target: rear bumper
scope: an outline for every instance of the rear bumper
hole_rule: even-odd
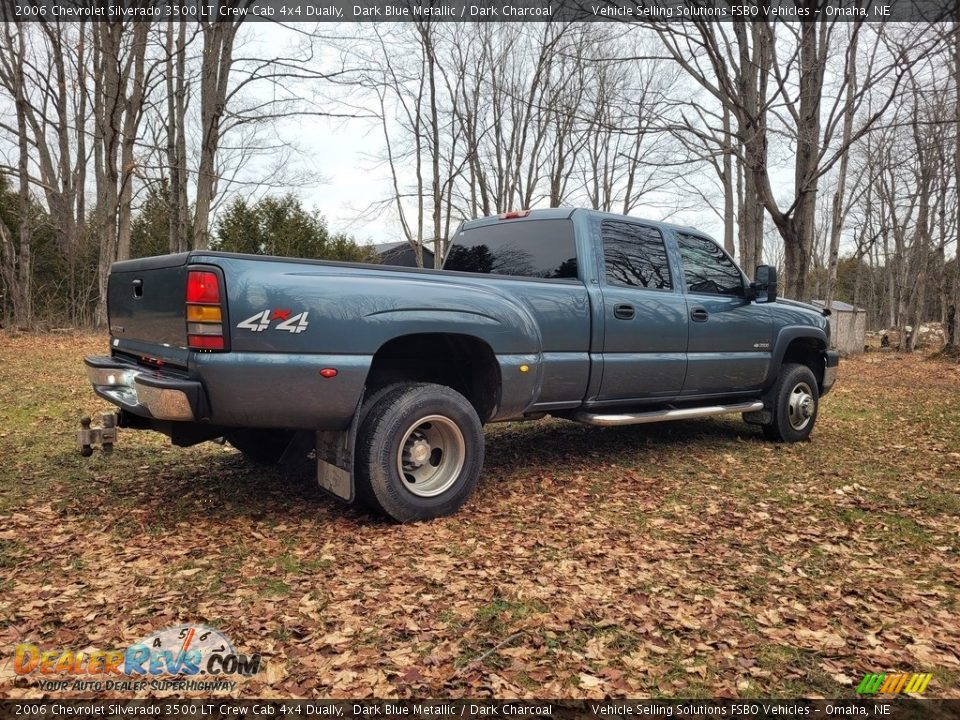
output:
[[[326,356],[309,354],[232,352],[228,353],[191,353],[189,370],[147,367],[124,355],[85,358],[88,376],[97,394],[130,414],[153,420],[177,423],[198,423],[223,427],[273,428],[323,430],[341,430],[349,426],[362,396],[373,357],[357,355]],[[335,368],[338,372],[332,379],[324,378],[319,371],[325,368]]]
[[[205,419],[207,415],[205,398],[201,384],[197,381],[149,370],[132,362],[116,357],[86,357],[85,364],[88,377],[96,393],[120,408],[136,415],[158,420],[188,422]]]
[[[835,383],[837,378],[840,356],[839,352],[830,350],[824,353],[824,362],[825,360],[823,379],[821,391],[821,396],[826,395],[831,389]]]

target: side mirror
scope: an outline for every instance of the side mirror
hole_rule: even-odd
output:
[[[755,275],[755,280],[751,285],[751,289],[758,302],[765,302],[770,303],[776,301],[778,292],[777,273],[775,266],[765,265],[756,266]]]

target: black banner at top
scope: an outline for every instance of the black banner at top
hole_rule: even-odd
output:
[[[857,21],[874,22],[943,22],[957,19],[960,0],[0,0],[0,19],[7,21],[165,21],[183,18],[194,21],[258,21],[286,23],[309,22],[393,22],[418,21],[463,22],[578,22],[665,23],[699,21],[731,22],[759,20],[815,22]]]

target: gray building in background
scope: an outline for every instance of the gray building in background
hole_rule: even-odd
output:
[[[834,347],[846,355],[864,352],[866,331],[866,310],[841,301],[833,301],[829,321],[831,329],[831,336]],[[826,303],[820,300],[815,300],[811,303],[820,308],[825,307]]]

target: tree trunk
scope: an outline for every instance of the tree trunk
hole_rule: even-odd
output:
[[[953,339],[949,342],[954,348],[960,345],[960,243],[958,243],[954,268],[953,298],[951,305],[952,313],[951,332],[947,334]],[[960,128],[960,5],[956,10],[955,21],[953,27],[954,74],[955,114],[955,128]],[[960,138],[955,138],[954,145],[954,185],[955,193],[960,194]],[[956,216],[954,226],[955,231],[960,231],[960,202],[955,202],[954,209]]]
[[[436,72],[437,62],[434,49],[433,26],[429,21],[417,25],[421,38],[427,63],[427,74],[429,93],[431,155],[431,183],[434,261],[434,268],[441,268],[445,255],[445,240],[442,236],[442,208],[443,202],[440,172],[440,125],[437,98]]]
[[[136,172],[136,163],[134,152],[137,139],[137,131],[143,111],[144,92],[144,66],[149,23],[138,22],[134,24],[133,37],[129,62],[132,67],[132,77],[126,76],[132,84],[130,95],[125,97],[123,127],[123,134],[121,145],[120,185],[117,212],[117,249],[116,260],[120,261],[130,259],[130,246],[131,240],[133,183]],[[126,96],[126,81],[122,90]]]
[[[724,211],[723,215],[724,227],[724,248],[732,258],[735,254],[735,241],[734,220],[736,209],[736,193],[734,185],[733,168],[734,151],[732,147],[733,139],[729,109],[725,106],[723,110],[723,131],[724,141],[722,153],[722,180],[724,199]],[[749,273],[753,273],[753,267],[747,266],[743,269]]]
[[[838,262],[840,239],[844,216],[845,188],[848,165],[849,151],[841,156],[838,172],[837,187],[834,193],[831,220],[827,283],[823,298],[827,309],[831,309],[835,290]],[[857,40],[860,34],[854,31],[848,49],[848,60],[842,143],[846,146],[850,145],[852,136],[854,107],[854,99],[857,83]]]
[[[71,213],[76,219],[74,243],[69,256],[70,268],[70,309],[71,319],[74,324],[83,324],[89,321],[87,295],[82,287],[77,285],[78,252],[86,220],[86,198],[85,191],[87,168],[87,132],[89,91],[87,84],[87,28],[85,24],[80,26],[77,48],[77,85],[78,89],[74,124],[76,143],[76,159],[72,176],[72,182],[75,189],[74,206]]]
[[[189,178],[189,170],[187,164],[186,141],[186,112],[187,104],[186,81],[186,19],[180,19],[177,45],[175,106],[177,131],[176,146],[176,161],[179,181],[177,245],[177,251],[182,252],[190,249],[190,210],[187,189]]]
[[[119,171],[117,167],[122,110],[120,63],[121,35],[124,29],[121,23],[103,23],[94,25],[94,37],[96,46],[95,101],[95,120],[94,141],[96,145],[97,185],[96,226],[100,239],[100,251],[98,265],[98,303],[95,318],[96,325],[101,326],[107,324],[107,294],[109,270],[116,257],[117,247],[117,218]]]
[[[185,252],[189,247],[189,205],[186,191],[188,179],[186,155],[186,96],[185,73],[186,39],[186,21],[182,19],[175,26],[173,20],[169,20],[167,25],[165,49],[166,54],[165,71],[165,83],[167,99],[166,140],[166,155],[169,178],[167,189],[168,231],[168,248],[171,253]]]
[[[31,250],[32,230],[32,213],[29,188],[29,165],[30,147],[28,141],[26,120],[27,102],[24,85],[23,70],[21,66],[17,85],[16,104],[18,123],[18,146],[19,150],[18,169],[19,190],[18,194],[19,206],[17,281],[14,310],[14,322],[16,326],[29,329],[33,322],[32,290],[32,254]],[[23,52],[23,34],[21,29],[19,36],[21,56]]]
[[[169,180],[167,187],[168,237],[168,248],[171,253],[181,252],[179,232],[180,202],[180,168],[178,164],[177,149],[178,130],[176,108],[175,69],[174,20],[169,18],[167,25],[165,48],[166,55],[165,68],[165,81],[167,97],[166,140],[166,151]]]
[[[20,126],[18,171],[19,177],[19,216],[17,280],[19,303],[15,308],[14,321],[17,327],[29,329],[33,324],[32,267],[32,212],[29,185],[28,169],[29,151],[25,124],[21,122]],[[18,116],[23,118],[23,110],[19,108]]]
[[[95,71],[94,136],[97,183],[96,227],[101,241],[98,274],[99,299],[95,319],[97,325],[105,325],[107,321],[107,290],[110,267],[113,262],[128,258],[130,253],[132,187],[135,171],[134,151],[143,110],[146,81],[144,67],[149,24],[136,22],[131,24],[117,23],[97,23],[93,27],[95,46]],[[125,52],[123,39],[125,34],[132,34],[132,40]]]
[[[785,255],[786,295],[799,300],[807,299],[806,283],[814,237],[820,143],[820,117],[824,67],[823,46],[826,40],[818,35],[822,32],[820,23],[800,23],[799,118],[797,128],[797,150],[794,176],[796,192],[795,208],[789,223],[792,227],[784,236],[784,243],[795,246]]]
[[[27,31],[27,26],[8,23],[3,28],[3,53],[0,57],[0,79],[12,98],[17,121],[16,129],[18,156],[16,173],[18,182],[18,206],[15,226],[9,227],[0,219],[0,258],[2,274],[14,326],[29,329],[33,319],[31,262],[32,218],[29,166],[32,145],[29,133],[33,118],[27,95],[25,69],[26,46],[24,36]]]
[[[203,54],[200,91],[201,101],[201,127],[202,137],[196,183],[196,203],[193,232],[193,248],[206,250],[209,246],[209,222],[211,208],[217,185],[216,156],[220,140],[220,122],[224,112],[233,52],[233,43],[240,23],[224,22],[211,22],[203,27]]]
[[[746,28],[738,23],[733,26],[738,36],[741,72],[738,76],[738,95],[743,101],[738,113],[738,136],[742,161],[741,173],[743,181],[740,263],[749,272],[762,261],[764,226],[764,202],[759,190],[766,184],[768,154],[766,112],[767,77],[772,59],[770,37],[759,22],[751,26],[752,49],[746,35]]]

